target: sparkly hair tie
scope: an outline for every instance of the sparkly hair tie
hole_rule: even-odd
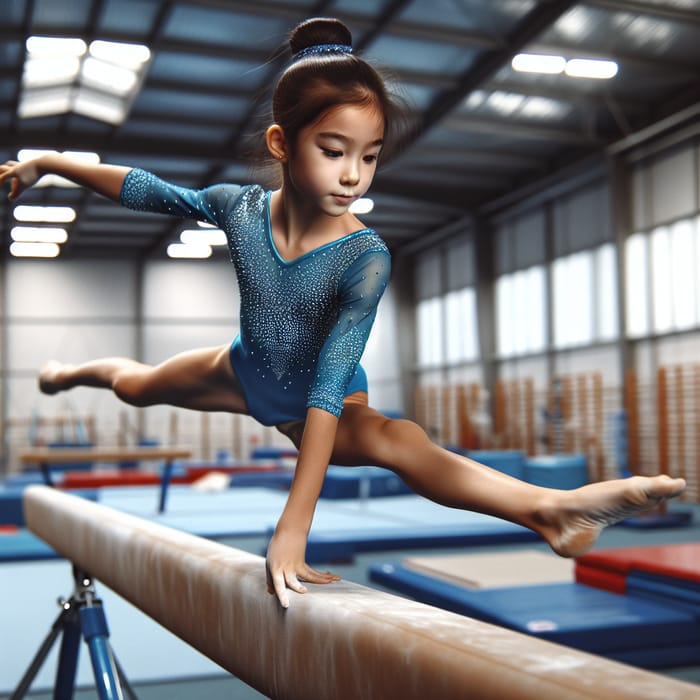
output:
[[[339,54],[352,54],[352,46],[340,44],[319,44],[304,48],[293,55],[292,61],[294,62],[310,56],[317,56]]]

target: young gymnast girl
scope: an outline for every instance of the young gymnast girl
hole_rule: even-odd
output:
[[[77,386],[105,387],[133,406],[167,404],[191,409],[250,414],[264,425],[274,425],[300,449],[288,499],[270,541],[266,558],[267,588],[285,608],[289,603],[288,588],[301,594],[307,590],[301,582],[330,583],[339,577],[312,569],[304,560],[307,536],[328,465],[378,465],[396,472],[417,492],[445,506],[482,512],[518,523],[538,532],[560,556],[577,556],[592,547],[602,527],[652,507],[684,490],[685,481],[664,476],[638,477],[589,485],[569,492],[542,488],[517,480],[433,444],[421,428],[409,420],[387,418],[368,406],[367,381],[359,362],[390,272],[390,258],[384,242],[350,213],[349,206],[369,189],[381,154],[391,145],[399,111],[377,70],[352,53],[350,32],[337,20],[317,19],[300,24],[290,35],[293,58],[276,85],[273,100],[273,122],[266,132],[266,147],[281,166],[281,187],[269,192],[258,186],[217,185],[197,191],[178,187],[140,169],[106,165],[84,165],[54,154],[23,163],[9,162],[0,167],[0,184],[10,182],[10,199],[14,199],[46,173],[56,173],[131,208],[207,221],[225,230],[241,296],[240,333],[230,346],[192,350],[152,367],[126,358],[107,358],[75,366],[51,361],[39,373],[40,390],[50,395]]]

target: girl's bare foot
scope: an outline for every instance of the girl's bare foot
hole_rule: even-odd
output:
[[[66,388],[63,384],[63,376],[68,366],[58,361],[52,360],[43,366],[39,372],[38,379],[39,388],[42,393],[49,395],[53,395],[61,391]]]
[[[635,476],[625,479],[595,483],[570,491],[559,492],[539,513],[539,520],[542,524],[540,531],[555,552],[564,557],[578,557],[591,549],[603,528],[632,516],[652,509],[664,501],[680,494],[686,486],[685,480],[664,475],[652,477]]]

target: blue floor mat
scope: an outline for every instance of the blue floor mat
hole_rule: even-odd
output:
[[[37,560],[58,558],[57,553],[43,541],[25,529],[19,529],[16,533],[0,534],[0,563]]]
[[[700,586],[697,582],[653,573],[633,570],[627,575],[627,591],[631,594],[662,602],[679,606],[694,613],[700,620]]]
[[[503,521],[476,514],[466,514],[462,523],[425,525],[405,524],[401,526],[383,527],[376,525],[370,528],[365,520],[343,529],[327,530],[312,528],[307,545],[307,560],[311,562],[351,560],[357,553],[416,548],[416,549],[476,546],[533,541],[541,539],[537,534],[525,528]]]

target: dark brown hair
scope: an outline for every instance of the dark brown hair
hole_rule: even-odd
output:
[[[337,19],[315,18],[301,23],[290,33],[289,44],[293,54],[292,60],[277,82],[272,101],[272,118],[284,131],[288,143],[293,147],[300,131],[320,118],[330,108],[341,105],[375,106],[383,116],[385,129],[382,159],[395,151],[404,128],[406,111],[400,98],[389,91],[385,77],[366,61],[352,53],[339,50],[331,52],[311,51],[305,54],[304,50],[327,45],[352,46],[352,36],[347,27]]]

